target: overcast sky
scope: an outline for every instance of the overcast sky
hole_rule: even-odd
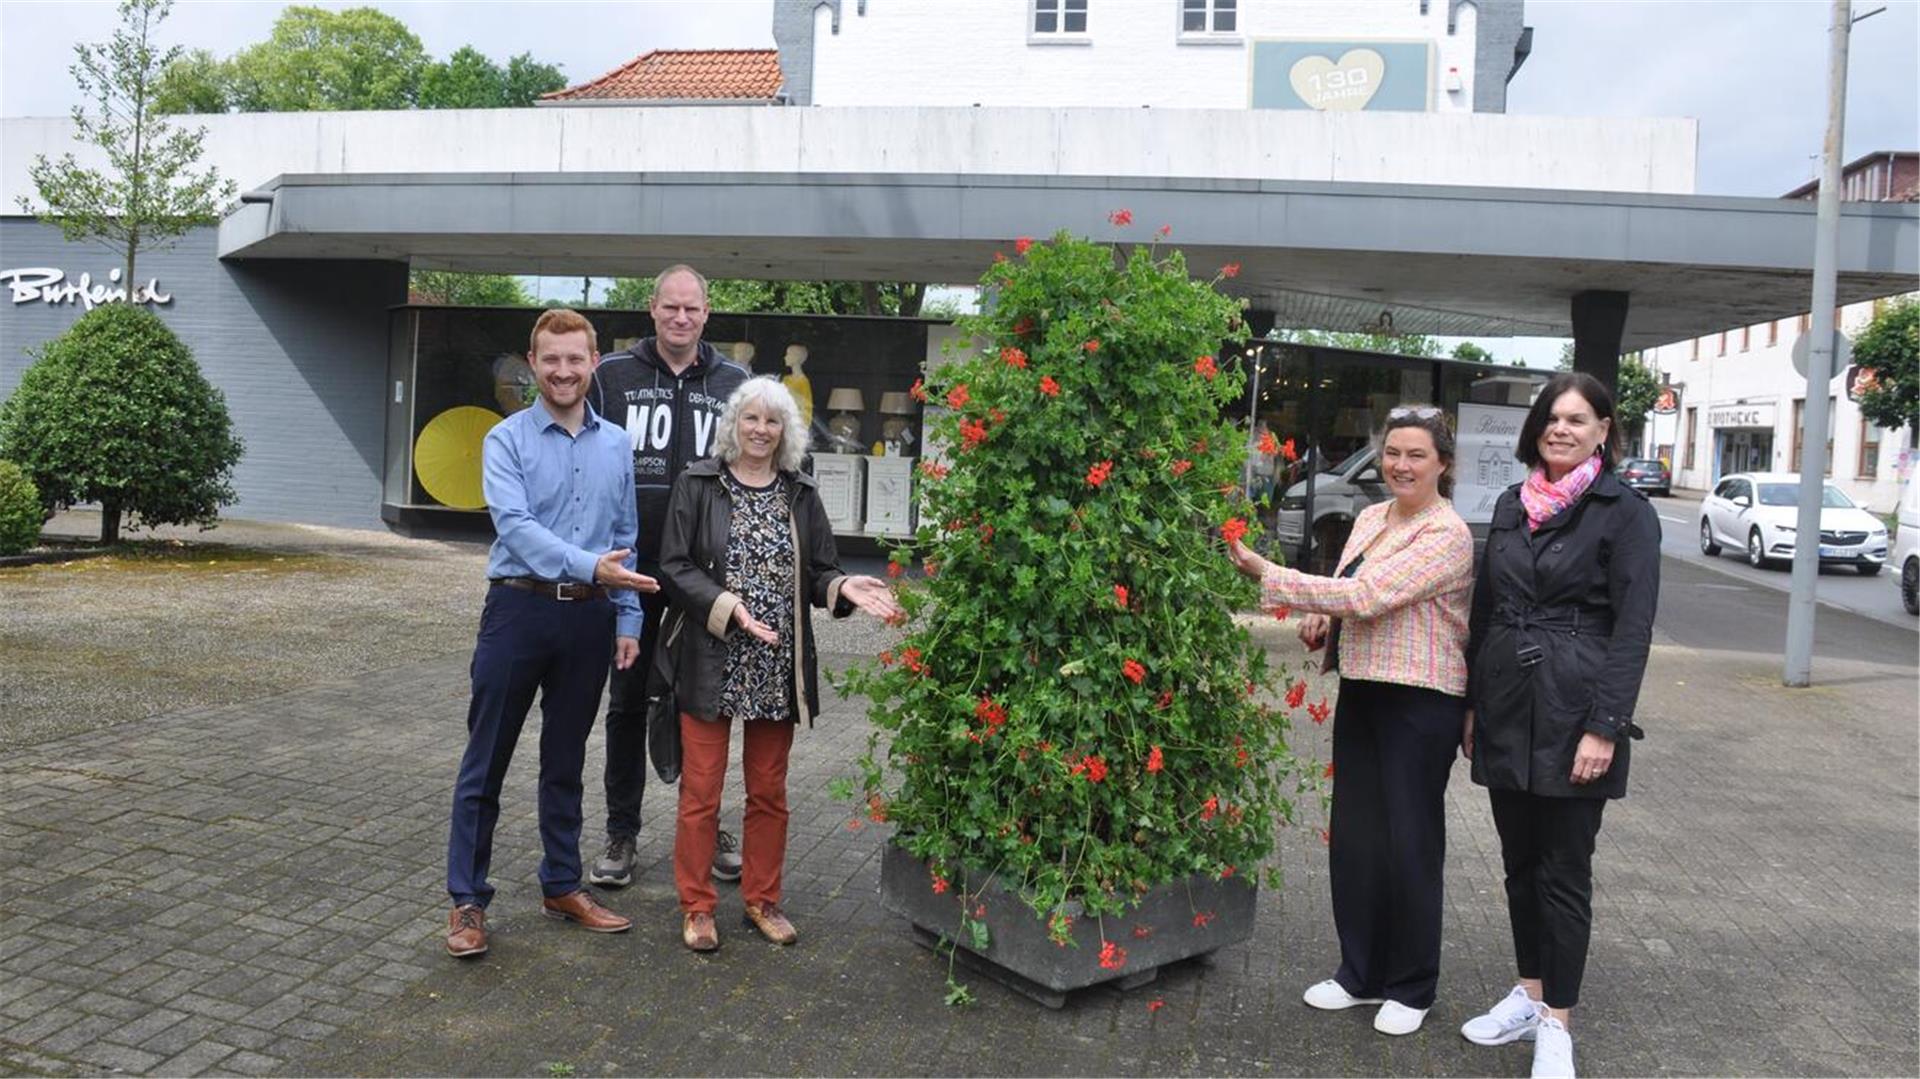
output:
[[[1683,116],[1700,120],[1697,191],[1704,194],[1777,196],[1813,177],[1825,122],[1828,2],[1807,0],[1527,0],[1526,23],[1535,29],[1531,56],[1510,85],[1509,112],[1550,115]],[[559,66],[570,81],[584,82],[652,48],[771,47],[771,0],[495,0],[373,1],[408,24],[437,59],[468,43],[498,60],[523,51]],[[1920,0],[1884,0],[1886,11],[1856,25],[1852,41],[1846,147],[1848,160],[1875,150],[1920,148]],[[105,0],[0,0],[0,116],[61,115],[76,103],[67,70],[76,42],[105,40],[114,22],[114,4]],[[222,56],[266,37],[282,4],[273,0],[180,0],[162,31],[167,42],[209,49]],[[1855,0],[1856,14],[1883,6],[1883,0]],[[1558,349],[1541,343],[1526,349],[1531,360]],[[325,1],[327,7],[367,6]],[[1504,358],[1515,345],[1496,346]]]

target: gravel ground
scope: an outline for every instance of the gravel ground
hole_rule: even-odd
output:
[[[0,748],[12,748],[150,715],[265,697],[326,678],[384,669],[470,647],[482,596],[486,549],[482,543],[407,539],[387,533],[230,521],[209,532],[163,529],[113,556],[0,570]],[[97,535],[97,515],[74,513],[55,518],[49,535]]]
[[[170,528],[144,533],[125,552],[97,558],[0,569],[0,750],[144,717],[265,697],[317,681],[387,669],[471,648],[482,600],[487,546],[480,540],[413,539],[391,533],[230,520],[210,532]],[[816,619],[820,648],[839,662],[876,655],[898,638],[898,632],[858,615],[845,620]],[[48,524],[49,537],[98,536],[98,514],[67,512]],[[849,572],[880,573],[879,560],[845,559]]]

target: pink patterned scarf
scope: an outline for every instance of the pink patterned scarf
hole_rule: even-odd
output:
[[[1520,497],[1528,519],[1529,531],[1537,531],[1542,524],[1578,501],[1600,472],[1603,458],[1596,453],[1556,482],[1547,479],[1544,467],[1536,467],[1521,486]]]

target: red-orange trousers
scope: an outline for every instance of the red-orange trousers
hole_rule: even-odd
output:
[[[683,913],[714,912],[718,897],[710,876],[718,829],[718,819],[733,722],[725,718],[708,722],[681,712],[682,762],[674,854],[674,877]],[[746,799],[743,816],[741,897],[744,903],[763,905],[779,903],[789,815],[786,785],[789,757],[796,723],[756,719],[742,723],[743,737],[742,761]]]

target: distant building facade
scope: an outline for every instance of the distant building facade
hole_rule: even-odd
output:
[[[1726,473],[1759,470],[1799,472],[1804,455],[1804,417],[1808,407],[1805,377],[1795,369],[1794,353],[1810,330],[1811,315],[1805,314],[1648,349],[1642,360],[1675,388],[1672,411],[1652,415],[1640,452],[1669,459],[1676,486],[1707,490]],[[1856,372],[1844,364],[1835,371],[1824,405],[1829,414],[1828,475],[1857,502],[1887,512],[1897,503],[1902,484],[1911,478],[1915,456],[1913,426],[1890,431],[1868,423],[1853,398]],[[1842,168],[1843,201],[1920,201],[1920,152],[1882,151],[1861,157]],[[1857,335],[1892,298],[1838,308],[1836,326],[1849,338]],[[1817,180],[1787,193],[1786,198],[1813,200],[1820,187]]]

